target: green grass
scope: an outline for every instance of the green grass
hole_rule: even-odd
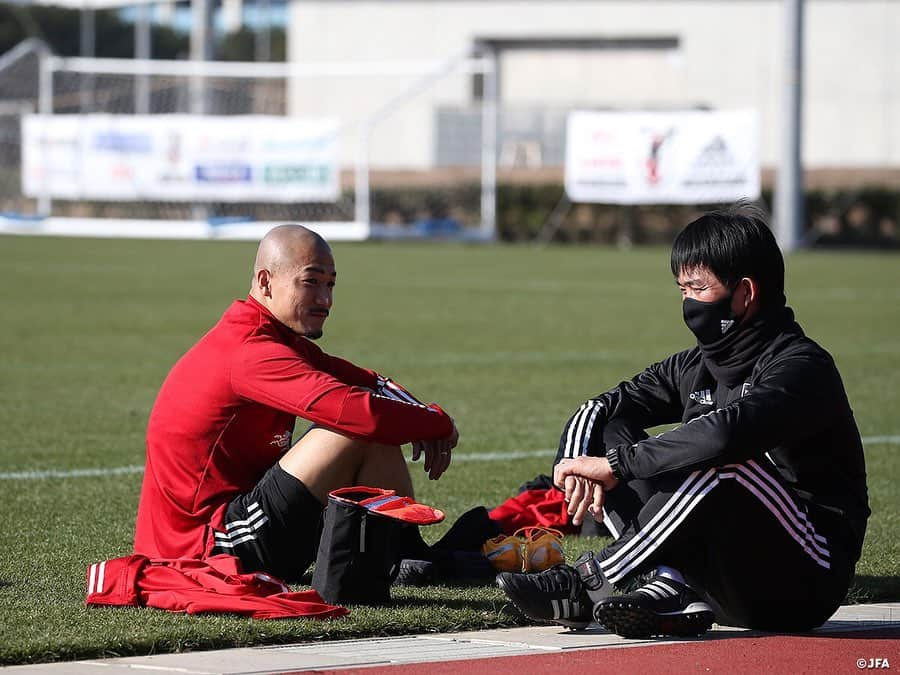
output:
[[[446,509],[449,523],[474,504],[495,505],[513,493],[519,483],[547,470],[562,422],[581,401],[690,343],[664,250],[364,244],[335,246],[339,272],[336,303],[322,347],[393,376],[426,399],[438,401],[456,417],[462,436],[458,454],[547,450],[546,458],[457,462],[440,482],[428,482],[417,466],[414,473],[419,498]],[[0,472],[117,467],[143,463],[143,431],[156,391],[174,360],[211,326],[233,298],[245,296],[253,247],[249,244],[69,240],[5,237],[0,238]],[[513,625],[523,621],[492,587],[397,590],[398,603],[388,610],[353,607],[350,618],[331,621],[255,621],[232,617],[188,617],[150,610],[84,608],[85,568],[91,562],[129,553],[140,481],[138,475],[0,481],[0,664],[294,641]],[[805,329],[836,356],[863,436],[900,436],[900,384],[900,258],[891,255],[809,253],[788,260],[788,297]],[[896,441],[867,444],[872,517],[851,600],[900,600],[900,469]],[[569,554],[603,542],[570,540]],[[431,541],[445,530],[444,524],[426,530]]]

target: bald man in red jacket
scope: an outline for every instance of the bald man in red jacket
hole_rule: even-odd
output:
[[[289,581],[297,581],[315,558],[320,531],[321,514],[330,490],[360,484],[392,489],[400,495],[413,496],[412,483],[400,446],[412,442],[414,460],[422,456],[430,479],[438,479],[448,467],[459,436],[453,420],[436,404],[424,405],[397,384],[379,374],[325,353],[311,341],[319,338],[332,307],[337,268],[330,247],[320,236],[299,225],[282,225],[269,232],[259,244],[248,299],[235,301],[216,325],[177,362],[165,380],[149,418],[145,472],[137,519],[134,553],[154,558],[203,558],[224,552],[239,557],[246,571],[263,570]],[[293,445],[292,434],[296,416],[311,421],[315,425]],[[416,534],[408,555],[424,544]]]

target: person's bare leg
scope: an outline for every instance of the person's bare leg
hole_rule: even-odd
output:
[[[376,445],[364,450],[364,456],[362,464],[357,475],[357,483],[361,485],[375,486],[395,490],[398,495],[414,498],[414,490],[411,477],[404,457],[400,448],[395,446],[380,446]]]
[[[316,427],[312,429],[291,448],[279,461],[282,469],[299,479],[320,502],[326,504],[329,492],[338,488],[356,485],[363,485],[394,490],[400,495],[413,497],[412,482],[399,446],[388,446],[352,439],[326,429]]]
[[[359,485],[396,490],[397,495],[413,497],[413,489],[410,475],[400,448],[354,440],[323,428],[313,428],[290,449],[279,461],[281,468],[300,480],[306,487],[323,505],[327,503],[329,492],[338,488]],[[428,546],[421,537],[418,528],[406,528],[399,531],[397,545],[402,557],[421,558],[427,554]]]

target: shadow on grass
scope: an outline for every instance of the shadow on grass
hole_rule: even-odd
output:
[[[388,609],[422,607],[440,607],[450,609],[473,610],[485,612],[498,612],[501,605],[508,604],[501,600],[481,599],[475,599],[463,597],[453,598],[443,597],[439,598],[405,597],[385,607]],[[523,623],[528,620],[523,619]]]
[[[900,602],[900,577],[894,576],[883,576],[857,575],[848,592],[846,602],[850,604],[856,604],[886,602]]]

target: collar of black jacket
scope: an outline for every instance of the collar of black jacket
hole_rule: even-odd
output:
[[[742,382],[751,371],[759,357],[777,335],[796,325],[792,308],[782,305],[765,308],[747,322],[743,322],[716,342],[705,344],[698,344],[704,363],[717,382],[733,387]]]

